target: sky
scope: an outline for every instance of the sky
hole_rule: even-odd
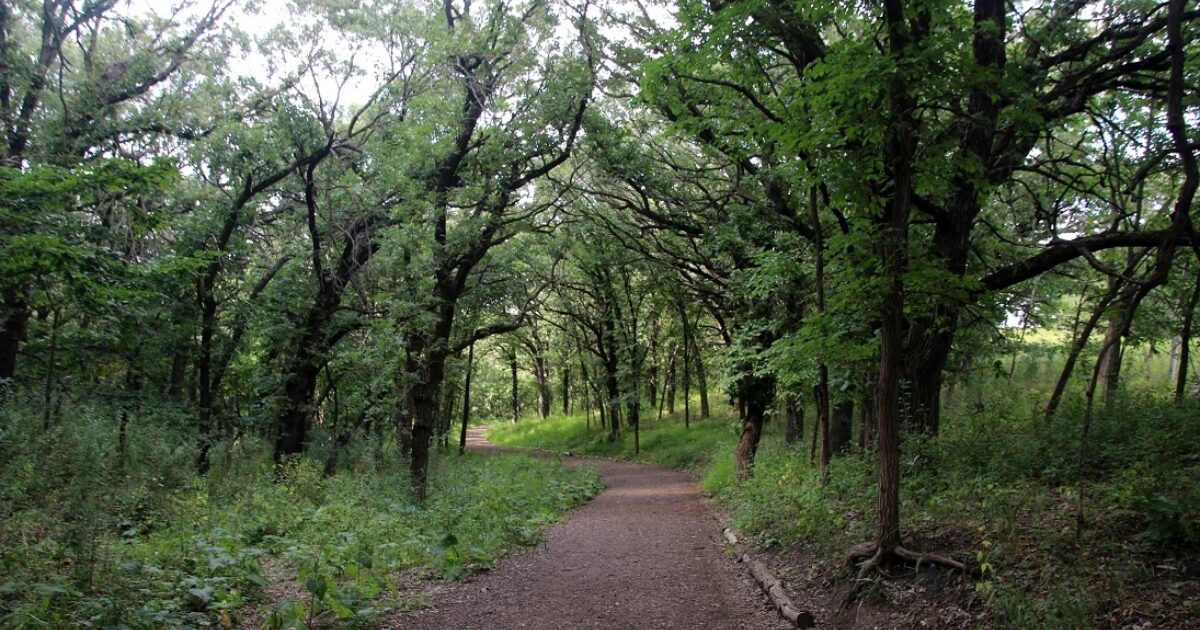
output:
[[[234,26],[254,38],[262,38],[278,25],[294,23],[294,8],[292,0],[235,0],[235,4],[227,13],[224,19],[225,24]],[[231,70],[236,74],[270,82],[268,60],[257,51],[230,61]],[[154,14],[163,17],[170,15],[180,4],[180,0],[124,0],[124,11],[133,16]],[[340,87],[341,94],[340,103],[364,103],[378,84],[369,76],[363,76]],[[312,95],[319,91],[327,99],[339,90],[338,82],[331,76],[311,77],[300,87]],[[181,15],[195,17],[203,14],[215,0],[182,0],[186,6]],[[649,0],[648,13],[665,24],[672,21],[671,11],[656,0]],[[632,5],[624,0],[593,0],[592,15],[596,15],[599,8],[619,11]],[[574,38],[574,31],[569,23],[560,24],[560,38]],[[324,43],[333,50],[339,50],[336,35],[327,35]],[[609,37],[620,36],[622,28],[604,32]],[[351,45],[347,42],[340,50],[348,54]],[[359,53],[359,59],[367,64],[370,60]],[[245,7],[251,3],[255,9],[249,12]]]

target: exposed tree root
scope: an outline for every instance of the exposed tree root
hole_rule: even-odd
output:
[[[849,551],[849,566],[860,565],[853,586],[842,601],[842,608],[848,608],[857,600],[866,584],[866,578],[874,571],[882,570],[886,566],[898,560],[912,564],[918,569],[924,564],[936,564],[976,578],[980,575],[978,567],[970,567],[965,563],[941,554],[915,552],[900,546],[893,547],[890,551],[870,542],[857,545]]]

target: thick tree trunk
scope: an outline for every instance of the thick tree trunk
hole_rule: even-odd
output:
[[[884,162],[890,173],[891,198],[877,224],[882,281],[879,369],[876,393],[876,419],[878,442],[878,477],[874,540],[877,558],[889,558],[900,544],[899,487],[899,465],[900,385],[905,365],[904,348],[904,275],[907,269],[907,248],[913,189],[914,123],[911,117],[914,106],[903,72],[891,74],[888,89],[892,119]],[[884,0],[891,53],[898,56],[907,54],[910,33],[899,0]]]
[[[878,553],[886,557],[900,544],[899,487],[899,400],[903,343],[902,337],[903,315],[903,303],[901,291],[902,255],[898,250],[904,245],[884,245],[885,278],[892,284],[885,292],[878,382],[876,393],[876,422],[878,458],[878,483],[874,540]]]
[[[413,490],[418,500],[423,501],[427,497],[429,455],[430,445],[433,435],[433,424],[437,414],[437,388],[433,383],[441,381],[444,359],[436,358],[429,365],[431,373],[437,369],[436,381],[433,374],[423,382],[414,385],[412,395],[414,419],[412,434],[412,454],[410,460],[410,473]],[[435,361],[438,365],[434,366]]]
[[[276,465],[282,465],[284,458],[302,453],[306,444],[311,404],[315,393],[321,362],[306,349],[302,347],[297,353],[287,373],[284,385],[284,409],[279,416],[273,456]]]
[[[909,350],[902,368],[902,379],[908,386],[907,397],[900,406],[902,423],[914,431],[928,435],[936,435],[940,427],[941,395],[944,371],[953,342],[954,332],[947,327],[927,329],[918,335],[910,335]],[[957,308],[943,308],[948,321],[957,321]]]
[[[745,480],[752,474],[754,461],[761,437],[767,412],[772,402],[774,383],[767,377],[749,375],[744,377],[739,387],[739,399],[746,401],[747,413],[742,423],[741,437],[735,451],[735,477],[740,480]]]

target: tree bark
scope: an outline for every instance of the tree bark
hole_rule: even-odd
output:
[[[1123,343],[1121,329],[1121,322],[1124,318],[1123,313],[1128,306],[1119,302],[1110,311],[1102,347],[1102,354],[1097,357],[1101,367],[1099,374],[1099,383],[1101,387],[1105,406],[1110,405],[1119,387],[1123,354]],[[1109,282],[1117,283],[1117,279],[1113,279]]]
[[[678,304],[683,336],[683,355],[682,359],[683,375],[684,397],[684,411],[685,429],[690,428],[690,346],[692,345],[690,324],[688,320],[686,308],[680,300]]]
[[[545,419],[549,416],[552,400],[550,385],[550,379],[547,362],[544,356],[539,355],[534,357],[534,367],[535,377],[538,393],[538,414],[541,419]]]
[[[169,375],[168,387],[166,393],[169,399],[179,401],[182,397],[187,365],[187,354],[185,350],[179,349],[174,352]]]
[[[814,429],[820,434],[820,455],[819,464],[823,476],[828,466],[832,452],[832,446],[830,430],[830,413],[827,370],[825,363],[821,363],[818,367],[818,383],[814,387],[813,391],[816,410],[816,425]]]
[[[56,308],[52,312],[50,342],[46,365],[46,371],[43,396],[43,419],[42,428],[43,432],[47,432],[51,429],[52,413],[54,408],[52,402],[54,385],[56,377],[56,353],[58,345],[58,334],[60,326],[60,309]]]
[[[852,429],[852,424],[854,405],[853,401],[846,400],[834,405],[831,416],[830,429],[830,451],[835,454],[844,452],[847,446],[851,443]]]
[[[678,347],[678,343],[672,343],[668,355],[668,361],[665,378],[663,395],[665,399],[666,413],[671,416],[675,413],[676,383],[676,368]]]
[[[784,402],[785,408],[785,443],[793,445],[803,436],[804,409],[797,402],[795,396],[791,395],[787,395]]]
[[[1101,298],[1074,340],[1044,412],[1046,418],[1052,418],[1060,405],[1066,388],[1078,359],[1086,345],[1090,336],[1116,295],[1120,287],[1120,283],[1110,283],[1106,292]]]
[[[571,370],[569,360],[564,365],[562,369],[562,412],[565,417],[570,414],[570,398]]]
[[[459,439],[459,454],[460,456],[465,454],[467,431],[469,420],[470,410],[471,383],[473,368],[473,355],[474,341],[468,347],[468,355],[466,371],[464,382],[461,422],[461,427]],[[564,402],[566,399],[564,394]]]
[[[912,120],[913,101],[903,72],[894,72],[889,80],[888,91],[891,120],[884,160],[890,175],[890,198],[877,222],[883,293],[881,302],[879,371],[876,394],[876,418],[878,441],[878,485],[875,512],[874,542],[877,557],[889,558],[900,544],[899,487],[899,464],[900,384],[904,367],[904,274],[907,268],[906,252],[912,200],[916,121]],[[889,49],[899,59],[908,53],[910,35],[901,0],[884,0],[884,13],[888,28]]]
[[[518,378],[518,369],[516,353],[515,350],[510,353],[509,359],[511,378],[511,420],[514,424],[518,422],[519,418],[519,401]]]
[[[774,383],[769,377],[749,375],[743,377],[739,390],[740,399],[746,401],[747,413],[742,423],[741,435],[735,451],[735,475],[738,480],[745,480],[752,475],[754,461],[761,437],[767,412],[771,405]]]
[[[697,385],[699,391],[700,403],[700,418],[706,419],[711,416],[710,406],[707,383],[707,377],[703,359],[698,345],[694,343],[693,348],[694,360],[696,369]]]
[[[1184,306],[1183,321],[1180,328],[1179,351],[1179,357],[1176,372],[1176,380],[1174,398],[1176,403],[1182,402],[1186,392],[1189,368],[1191,339],[1194,314],[1200,298],[1200,274],[1198,274],[1193,286],[1193,290]]]

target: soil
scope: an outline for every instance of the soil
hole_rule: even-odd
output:
[[[563,456],[563,464],[596,466],[608,488],[545,532],[544,543],[535,551],[507,557],[496,569],[471,581],[432,591],[434,608],[396,615],[387,627],[422,629],[517,628],[669,628],[762,629],[787,628],[791,626],[777,614],[742,567],[724,551],[716,509],[687,474],[640,464]],[[481,429],[471,429],[467,447],[477,450],[499,450],[484,442]]]

